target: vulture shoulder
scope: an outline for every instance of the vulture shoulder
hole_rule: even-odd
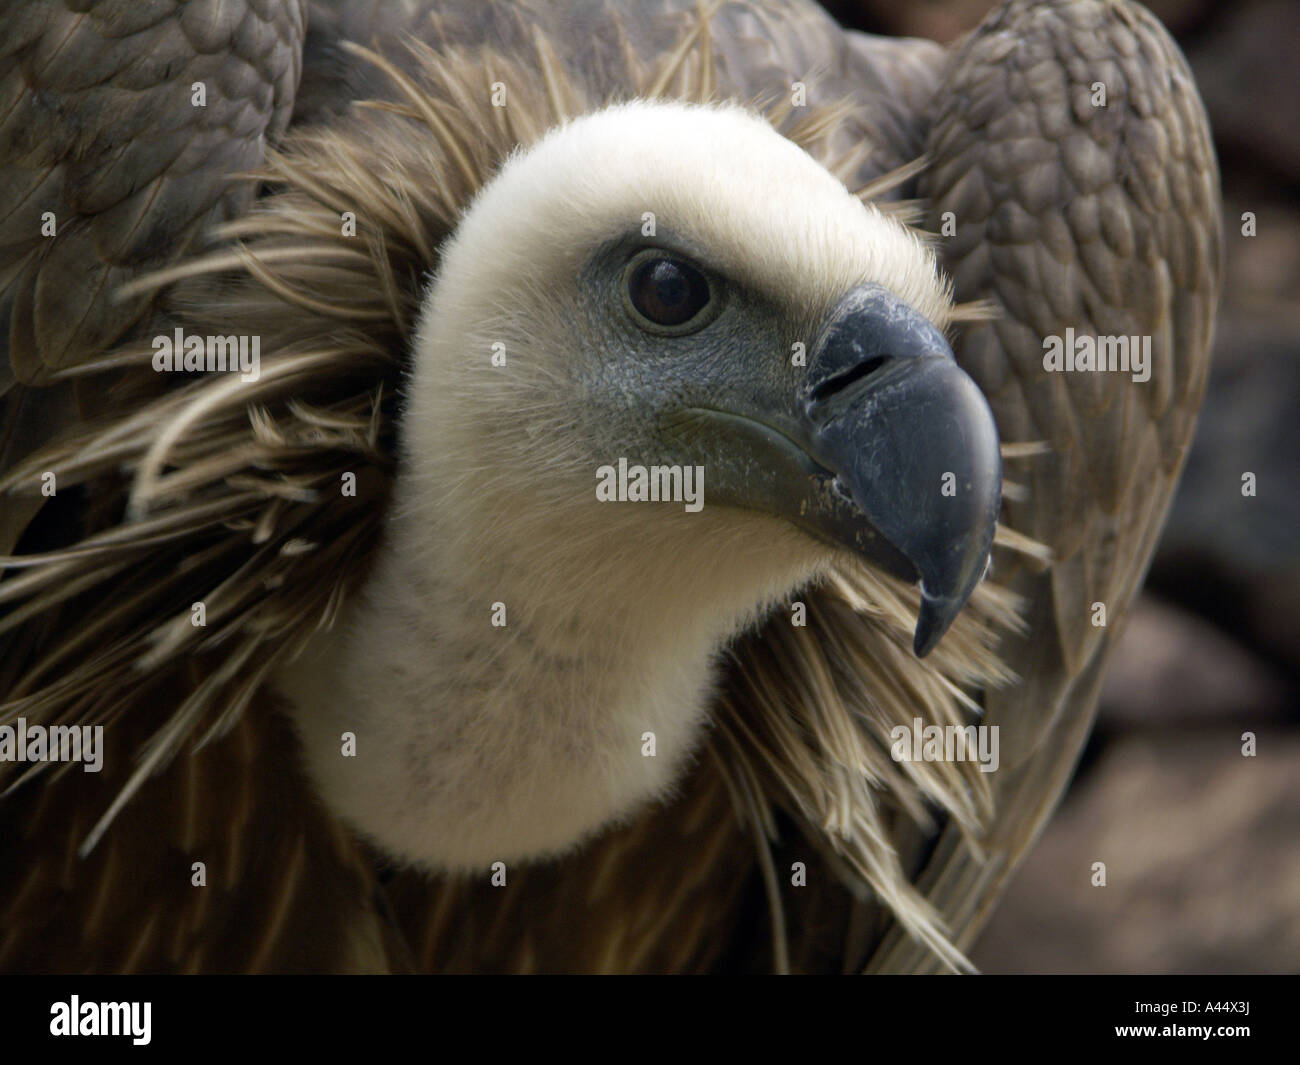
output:
[[[0,55],[4,105],[0,113],[0,334],[0,469],[6,469],[54,437],[62,425],[104,411],[101,388],[54,385],[56,372],[81,365],[131,334],[149,314],[149,298],[118,299],[122,284],[198,246],[207,227],[245,211],[255,190],[229,176],[261,165],[265,145],[276,142],[288,126],[299,76],[307,2],[158,5],[77,4],[40,0],[0,10]],[[16,499],[0,517],[0,550],[9,551],[34,511],[30,501]]]
[[[161,16],[152,7],[39,0],[0,13],[5,109],[0,115],[0,489],[6,493],[0,521],[0,721],[105,722],[104,772],[0,770],[0,969],[25,971],[792,970],[889,971],[958,967],[1004,883],[1058,801],[1088,731],[1105,662],[1150,559],[1204,390],[1220,270],[1217,170],[1204,114],[1182,55],[1145,8],[1116,0],[1008,1],[954,47],[846,33],[812,2],[655,0],[193,3]],[[397,394],[424,283],[461,212],[509,154],[565,119],[634,96],[745,101],[865,197],[926,231],[961,300],[952,349],[990,401],[1002,437],[1007,487],[990,577],[923,670],[910,657],[905,630],[914,599],[870,600],[852,574],[808,593],[806,628],[777,612],[730,648],[710,740],[676,797],[562,860],[510,871],[508,888],[391,867],[315,800],[266,682],[278,664],[334,616],[367,567],[391,481]],[[250,394],[177,382],[148,370],[151,337],[182,323],[201,332],[263,332],[263,377]],[[1002,764],[993,775],[941,767],[901,773],[884,738],[922,702],[937,720],[999,726]],[[1150,337],[1148,375],[1045,370],[1046,337]],[[371,209],[352,244],[342,241],[339,218],[360,203]],[[356,474],[356,493],[337,499],[342,474]],[[207,627],[190,624],[196,600],[207,603]]]
[[[983,693],[987,723],[1002,725],[1002,762],[995,799],[998,812],[977,859],[947,830],[917,872],[918,883],[969,945],[1008,875],[1045,823],[1077,760],[1095,708],[1102,671],[1149,564],[1203,398],[1222,273],[1218,170],[1205,114],[1186,62],[1156,19],[1135,3],[1011,3],[996,11],[957,49],[927,110],[925,151],[934,164],[917,181],[929,230],[955,225],[942,254],[961,299],[989,301],[995,315],[966,329],[954,350],[990,400],[1004,441],[1046,446],[1009,466],[1008,478],[1026,491],[1004,497],[1006,523],[1049,550],[1041,559],[1023,553],[995,555],[995,577],[1022,597],[1024,626],[1001,646],[1020,683]],[[1131,373],[1046,372],[1047,339],[1071,336],[1126,338],[1136,348],[1149,338],[1145,369]],[[922,966],[921,956],[895,934],[871,962],[877,968]]]

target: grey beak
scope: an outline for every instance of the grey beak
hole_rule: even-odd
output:
[[[854,515],[814,506],[804,513],[809,532],[841,542],[891,572],[921,581],[922,604],[914,636],[914,652],[922,657],[934,647],[965,604],[986,569],[1000,506],[1001,470],[999,438],[993,416],[978,385],[959,368],[941,332],[915,310],[882,287],[871,285],[855,289],[837,306],[811,356],[801,401],[804,442],[811,457],[832,477],[831,491],[852,501]]]

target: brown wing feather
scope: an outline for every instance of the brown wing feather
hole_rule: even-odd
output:
[[[131,769],[132,755],[156,723],[146,714],[125,717],[120,727],[106,729],[103,771],[91,774],[72,764],[58,778],[20,789],[5,799],[6,815],[0,822],[0,853],[5,856],[0,879],[0,972],[380,972],[404,965],[401,940],[377,902],[378,892],[370,856],[316,802],[298,771],[295,742],[286,723],[262,705],[242,717],[230,734],[147,782],[113,828],[87,857],[79,856],[80,845]],[[160,691],[159,709],[180,693]],[[194,884],[198,862],[203,863],[204,885]]]
[[[259,165],[264,142],[277,140],[287,125],[298,75],[298,55],[304,30],[305,2],[193,4],[177,9],[156,6],[38,0],[6,6],[0,25],[7,100],[0,123],[0,245],[7,263],[22,262],[2,293],[9,357],[17,380],[31,382],[98,353],[127,333],[144,312],[146,301],[114,301],[115,289],[144,269],[159,265],[191,243],[202,225],[246,208],[251,190],[230,184],[225,175]],[[45,212],[54,213],[58,235],[45,237],[40,229]],[[192,105],[192,85],[206,84],[206,106]]]

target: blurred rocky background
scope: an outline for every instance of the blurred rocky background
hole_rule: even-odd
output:
[[[1198,432],[1150,579],[1116,651],[1094,734],[1064,801],[1019,873],[973,953],[983,972],[1239,973],[1300,971],[1300,108],[1295,51],[1300,35],[1300,4],[1292,0],[1157,0],[1148,4],[1179,40],[1194,72],[1215,132],[1223,178],[1226,275],[1209,389]],[[989,0],[825,0],[841,23],[872,32],[951,41],[975,26],[994,4]],[[1242,498],[1242,473],[1256,474],[1257,496]],[[1106,887],[1092,886],[1092,865],[1106,863]],[[1244,212],[1256,215],[1257,236],[1242,236]],[[1245,732],[1255,734],[1256,757],[1242,756]]]

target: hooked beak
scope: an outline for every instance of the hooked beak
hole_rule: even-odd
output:
[[[914,652],[921,657],[933,648],[965,604],[986,569],[1000,507],[1001,468],[999,440],[993,416],[978,385],[959,368],[942,334],[932,323],[883,288],[868,285],[849,294],[837,308],[811,359],[803,412],[811,456],[833,476],[835,491],[850,496],[865,523],[905,559],[921,582],[922,603],[914,638]],[[863,554],[887,569],[898,561],[868,541]]]
[[[993,416],[979,386],[961,370],[941,332],[913,308],[880,286],[864,285],[847,294],[831,314],[815,346],[797,396],[759,402],[755,392],[724,410],[698,410],[727,442],[733,457],[713,463],[711,499],[780,515],[820,540],[848,549],[889,573],[921,583],[922,601],[912,644],[918,657],[929,653],[948,629],[985,572],[1000,506],[1001,470],[999,439]]]

